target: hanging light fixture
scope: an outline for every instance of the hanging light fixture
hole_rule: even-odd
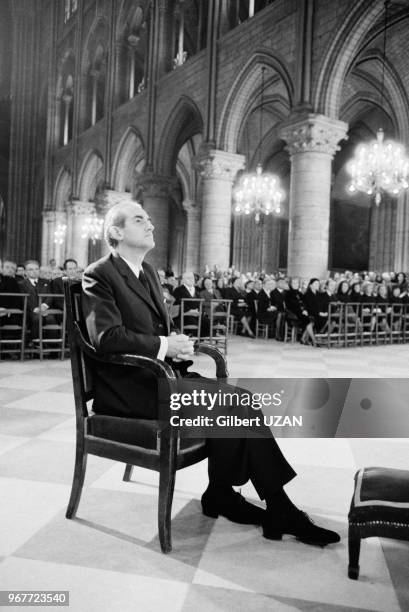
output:
[[[354,158],[347,165],[347,169],[351,176],[351,181],[346,188],[351,194],[361,191],[374,196],[375,202],[378,207],[382,199],[382,193],[386,192],[393,196],[397,196],[402,190],[406,190],[409,186],[409,162],[403,146],[393,141],[384,141],[384,132],[381,127],[377,132],[377,138],[367,145],[362,144],[357,147]],[[389,0],[385,0],[385,4],[382,68],[381,97],[380,107],[384,108],[384,91],[387,23],[387,10]]]
[[[67,228],[67,224],[58,223],[54,232],[54,243],[56,244],[60,244],[60,245],[64,243]]]
[[[281,214],[281,203],[284,193],[280,190],[279,179],[272,174],[263,172],[261,161],[261,150],[263,122],[264,82],[264,77],[265,67],[263,66],[261,70],[261,98],[260,121],[260,136],[259,159],[255,173],[243,173],[240,177],[238,183],[233,192],[233,197],[234,203],[233,208],[235,213],[248,215],[254,212],[256,222],[258,223],[261,215],[269,215],[270,213]]]
[[[91,240],[94,245],[97,240],[99,240],[102,238],[103,227],[104,223],[103,219],[99,218],[95,210],[85,219],[81,229],[81,238]]]

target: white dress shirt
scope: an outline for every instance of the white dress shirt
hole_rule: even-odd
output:
[[[159,351],[157,355],[157,359],[164,361],[168,348],[168,341],[166,336],[159,336],[160,342],[160,347]],[[136,277],[139,279],[140,268],[132,262],[121,256],[122,258],[127,264]]]

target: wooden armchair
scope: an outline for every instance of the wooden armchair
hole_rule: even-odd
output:
[[[176,390],[177,378],[171,367],[165,362],[131,354],[99,355],[86,339],[87,335],[80,304],[81,284],[64,277],[64,289],[67,313],[67,325],[76,413],[76,457],[71,494],[66,514],[69,519],[75,517],[79,503],[85,476],[87,455],[91,454],[123,462],[126,466],[123,479],[129,482],[133,466],[139,466],[159,472],[158,530],[161,548],[164,553],[171,552],[171,513],[176,471],[194,464],[207,457],[206,440],[180,438],[177,429],[169,425],[170,414],[169,397]],[[127,418],[90,414],[86,403],[93,399],[92,362],[103,362],[121,365],[148,368],[162,381],[158,386],[158,420]],[[226,363],[221,353],[213,347],[200,344],[198,351],[209,355],[215,360],[217,378],[227,378]]]

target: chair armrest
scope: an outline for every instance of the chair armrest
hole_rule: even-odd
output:
[[[216,367],[216,376],[219,380],[219,378],[227,378],[228,376],[227,365],[224,357],[218,349],[213,346],[203,343],[199,343],[195,348],[195,353],[201,353],[209,355],[215,361]]]
[[[170,406],[170,396],[177,391],[177,379],[175,374],[171,367],[165,362],[160,360],[131,354],[112,354],[106,355],[96,355],[92,358],[105,363],[142,368],[149,370],[159,378],[160,382],[158,385],[158,420],[163,422],[165,427],[169,422],[171,413]]]

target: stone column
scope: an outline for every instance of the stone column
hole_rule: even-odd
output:
[[[245,160],[244,156],[213,149],[209,149],[197,158],[197,165],[202,177],[202,203],[200,253],[200,271],[206,264],[212,267],[216,265],[222,270],[227,269],[229,265],[230,253],[231,218],[232,198],[232,184],[238,171],[244,167]]]
[[[54,219],[55,221],[54,211],[42,211],[42,238],[41,261],[41,265],[47,265],[49,260],[52,256],[52,246],[54,226]]]
[[[147,259],[151,264],[158,268],[166,269],[168,262],[169,224],[169,195],[174,183],[172,179],[148,173],[139,177],[136,188],[143,198],[143,206],[151,218],[155,228],[154,232],[155,248],[148,254]]]
[[[395,251],[394,263],[392,269],[396,271],[405,271],[409,269],[409,219],[408,202],[409,200],[407,192],[401,192],[396,203],[397,208],[396,213],[396,228]]]
[[[62,265],[65,259],[66,245],[66,233],[62,243],[55,243],[55,232],[59,224],[60,225],[67,225],[67,213],[64,211],[54,211],[54,223],[53,230],[51,235],[51,239],[52,249],[53,256],[57,263],[57,265]]]
[[[201,211],[200,207],[188,199],[187,199],[182,202],[183,207],[186,212],[186,217],[185,248],[185,254],[184,269],[199,272],[199,256],[200,234],[200,219]]]
[[[305,114],[282,125],[280,137],[287,142],[291,160],[291,169],[288,256],[288,274],[292,276],[325,278],[328,266],[331,166],[333,155],[339,148],[337,143],[345,137],[348,127],[346,123],[317,114]]]
[[[73,200],[69,212],[68,220],[69,222],[69,233],[71,237],[71,244],[68,245],[69,249],[66,255],[77,260],[79,266],[85,268],[88,264],[88,238],[83,238],[82,236],[84,220],[95,211],[95,206],[93,202],[82,202],[78,200]]]

